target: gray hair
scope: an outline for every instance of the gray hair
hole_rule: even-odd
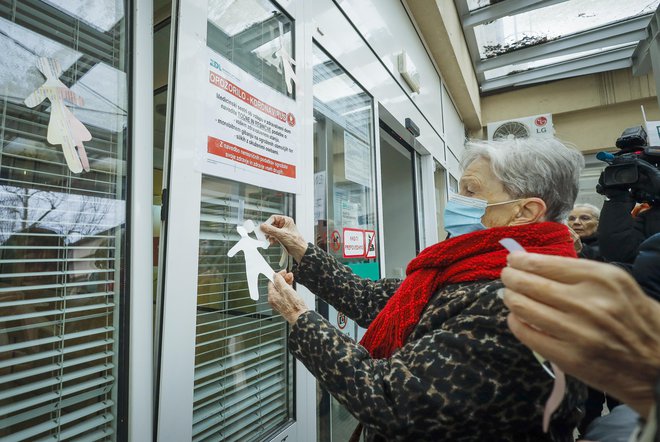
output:
[[[491,169],[496,177],[503,183],[504,190],[513,198],[537,197],[543,200],[548,208],[544,219],[549,221],[562,222],[566,219],[572,208],[578,193],[580,171],[584,168],[584,158],[580,152],[555,138],[520,138],[491,141],[467,140],[461,162],[461,167],[464,171],[475,159],[483,158],[489,161]]]
[[[592,213],[592,215],[597,219],[601,218],[600,217],[600,212],[601,212],[599,208],[591,204],[587,203],[582,203],[578,204],[575,204],[573,208],[574,209],[578,209],[582,208],[589,209]]]

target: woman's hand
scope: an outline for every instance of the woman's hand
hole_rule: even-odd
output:
[[[579,236],[571,227],[568,227],[569,233],[573,241],[575,250],[578,254],[582,251],[583,247],[583,245]]]
[[[293,325],[301,314],[309,310],[304,301],[291,286],[293,282],[293,274],[283,270],[274,274],[274,282],[268,284],[268,302],[275,311],[279,312],[288,323]]]
[[[564,370],[599,390],[606,391],[631,406],[643,416],[647,416],[654,399],[653,390],[660,373],[660,304],[646,296],[631,276],[617,267],[593,261],[524,253],[513,253],[508,257],[509,267],[503,269],[501,278],[505,285],[504,300],[511,312],[508,317],[509,328],[519,340]]]
[[[293,219],[289,217],[278,215],[272,215],[265,223],[261,224],[261,229],[266,235],[271,244],[280,243],[294,259],[299,264],[307,249],[307,243],[299,232]]]

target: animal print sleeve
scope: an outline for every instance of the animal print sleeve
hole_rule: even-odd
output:
[[[365,328],[371,323],[382,309],[401,283],[400,279],[383,279],[376,281],[361,278],[354,274],[350,268],[340,263],[333,257],[318,247],[310,243],[306,252],[302,259],[300,264],[294,265],[293,271],[296,281],[333,306],[338,311],[343,313]]]
[[[504,314],[498,322],[484,317],[460,318],[448,327],[442,327],[406,344],[388,359],[372,359],[366,349],[338,330],[316,312],[310,311],[301,315],[291,328],[288,342],[290,351],[316,378],[321,386],[332,395],[372,433],[377,433],[389,440],[476,440],[563,441],[572,440],[572,434],[568,429],[564,438],[541,434],[541,419],[544,401],[549,395],[552,382],[525,347],[504,331],[493,334],[494,329],[506,327]],[[570,380],[567,395],[556,415],[567,415],[566,407],[574,408],[585,396],[575,397],[575,387]],[[502,438],[500,434],[511,434],[511,438]]]

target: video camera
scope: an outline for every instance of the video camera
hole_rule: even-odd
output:
[[[601,175],[596,189],[598,193],[609,196],[614,192],[628,191],[635,202],[654,204],[660,203],[660,146],[648,146],[648,140],[646,132],[642,126],[627,128],[616,141],[616,147],[621,150],[613,154],[605,152],[599,152],[596,158],[609,164],[604,170]]]

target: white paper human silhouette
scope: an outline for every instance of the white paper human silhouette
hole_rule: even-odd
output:
[[[256,301],[259,299],[258,286],[258,280],[259,274],[264,274],[272,283],[273,279],[274,271],[258,250],[258,248],[267,249],[270,243],[265,239],[265,235],[260,230],[255,228],[255,223],[251,220],[246,220],[243,225],[236,228],[242,238],[228,251],[227,255],[231,257],[235,256],[239,251],[243,251],[246,265],[246,274],[250,298]],[[249,234],[253,232],[259,239],[253,239]]]
[[[297,65],[295,61],[285,48],[283,40],[283,24],[278,22],[279,28],[279,43],[280,47],[274,54],[275,56],[280,58],[283,66],[285,81],[288,93],[291,94],[292,92],[294,82],[297,82],[297,76],[293,67],[293,66]]]
[[[78,95],[67,87],[59,80],[62,71],[59,61],[41,56],[37,61],[37,67],[46,78],[45,82],[24,100],[26,106],[32,108],[38,105],[46,99],[51,102],[50,117],[47,134],[47,139],[50,144],[60,144],[62,148],[69,169],[74,173],[81,173],[83,169],[88,172],[90,168],[83,142],[91,140],[92,136],[85,126],[76,118],[66,105],[65,101],[80,106],[84,105],[83,98]]]

